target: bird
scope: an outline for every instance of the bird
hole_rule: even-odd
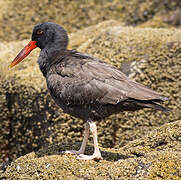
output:
[[[97,130],[96,122],[103,120],[110,115],[119,113],[125,111],[134,111],[146,108],[150,108],[168,113],[168,108],[162,106],[160,103],[169,99],[168,98],[153,90],[129,78],[116,67],[97,58],[84,53],[79,52],[75,50],[70,50],[67,48],[69,41],[68,35],[66,31],[62,26],[52,22],[45,22],[35,25],[33,29],[31,41],[25,46],[10,64],[11,68],[23,60],[31,51],[37,47],[41,49],[38,60],[38,63],[41,71],[46,80],[47,87],[51,96],[61,109],[66,113],[78,118],[83,119],[85,123],[85,127],[82,144],[79,150],[65,150],[64,153],[69,153],[77,155],[77,159],[88,160],[99,160],[103,159],[101,153],[98,143]],[[93,136],[94,151],[92,155],[86,155],[85,151],[90,132]]]

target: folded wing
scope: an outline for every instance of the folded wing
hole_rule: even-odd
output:
[[[75,104],[92,104],[96,103],[105,104],[116,104],[122,101],[129,99],[134,99],[140,101],[147,101],[151,100],[156,102],[159,101],[163,101],[167,99],[156,92],[130,79],[124,74],[115,67],[111,65],[93,58],[85,56],[87,57],[80,59],[80,58],[72,60],[71,57],[72,65],[71,63],[62,70],[57,69],[57,71],[61,77],[61,87],[62,85],[61,97],[65,102],[65,99],[68,103]]]

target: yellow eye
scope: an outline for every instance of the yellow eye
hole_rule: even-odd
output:
[[[40,29],[39,29],[36,34],[39,35],[43,34],[43,31]]]

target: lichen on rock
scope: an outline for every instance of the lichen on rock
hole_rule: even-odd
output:
[[[51,179],[55,178],[64,179],[135,179],[154,179],[158,178],[167,179],[177,179],[181,178],[181,153],[179,150],[181,147],[181,125],[180,121],[175,121],[177,122],[167,124],[151,132],[146,136],[140,139],[130,142],[124,148],[101,148],[102,154],[104,159],[98,162],[94,161],[89,161],[77,160],[75,156],[60,153],[67,148],[78,148],[81,144],[61,144],[61,143],[42,148],[38,151],[30,153],[15,160],[5,171],[0,173],[0,178],[9,179],[24,179],[22,178],[30,179]],[[93,145],[89,145],[86,153],[92,153],[93,149]],[[160,139],[164,140],[164,143],[160,143]],[[156,143],[156,147],[152,145]]]

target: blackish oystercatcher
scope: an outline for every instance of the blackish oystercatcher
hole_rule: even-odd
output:
[[[12,62],[10,67],[14,66],[24,59],[31,51],[38,46],[41,50],[38,60],[39,67],[46,79],[48,89],[52,97],[64,112],[76,117],[82,119],[86,122],[84,136],[82,144],[78,151],[72,150],[64,151],[67,153],[72,153],[78,155],[78,159],[102,159],[102,157],[98,146],[97,135],[97,130],[95,122],[104,118],[112,114],[115,114],[124,111],[133,111],[145,108],[152,108],[166,112],[169,110],[157,103],[167,100],[167,98],[152,90],[130,79],[117,68],[109,64],[94,57],[72,50],[67,50],[68,40],[68,35],[64,28],[57,24],[49,22],[39,24],[34,27],[32,35],[32,39],[27,46],[25,46]],[[89,129],[93,135],[94,151],[93,155],[84,155],[85,149],[89,135]]]

